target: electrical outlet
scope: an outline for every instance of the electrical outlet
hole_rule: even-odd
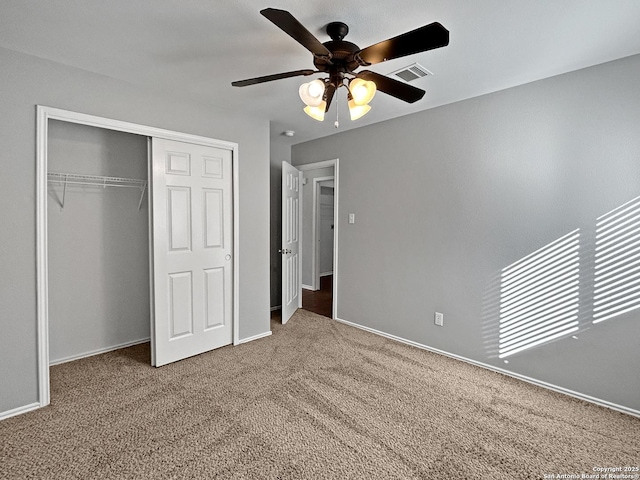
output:
[[[442,326],[443,326],[444,318],[444,317],[443,313],[437,312],[435,312],[434,319],[434,321],[435,325]]]

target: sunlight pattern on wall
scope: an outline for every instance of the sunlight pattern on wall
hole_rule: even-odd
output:
[[[502,270],[500,285],[499,358],[503,358],[576,331],[578,327],[579,297],[579,247],[580,233],[577,229],[507,267]]]
[[[635,309],[640,308],[640,196],[598,218],[596,228],[595,278],[593,312],[593,324],[598,323],[628,312]]]

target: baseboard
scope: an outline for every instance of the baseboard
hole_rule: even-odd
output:
[[[335,320],[341,323],[402,343],[445,356],[471,364],[491,371],[506,375],[528,383],[592,403],[633,416],[640,418],[640,411],[581,393],[529,377],[506,370],[487,364],[431,347],[368,327],[337,318]]]
[[[246,343],[266,337],[271,335],[272,334],[271,330],[263,333],[242,339],[241,339],[234,345],[238,345]]]
[[[150,337],[120,344],[75,355],[70,356],[48,362],[51,367],[52,366],[97,355],[120,349],[125,348],[143,343],[150,342]]]
[[[281,310],[281,306],[279,305],[277,306],[271,307],[270,311],[272,312],[274,311]]]
[[[307,285],[303,284],[302,283],[301,287],[306,290],[310,290],[315,291],[316,289],[312,286]]]
[[[321,277],[333,275],[333,271],[329,271],[329,272],[320,273],[319,277],[320,276]]]
[[[20,407],[15,408],[4,412],[0,412],[0,421],[4,420],[11,417],[23,414],[41,407],[40,403],[36,402],[31,404]]]

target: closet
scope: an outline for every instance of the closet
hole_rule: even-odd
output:
[[[50,119],[48,126],[47,204],[49,351],[49,363],[55,364],[146,341],[150,339],[149,221],[148,182],[148,140],[145,136]]]

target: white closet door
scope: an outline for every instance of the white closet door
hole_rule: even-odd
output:
[[[154,272],[153,277],[154,321],[152,332],[152,364],[159,366],[214,349],[232,343],[233,272],[232,203],[232,151],[224,149],[152,138],[152,172],[153,258]]]

